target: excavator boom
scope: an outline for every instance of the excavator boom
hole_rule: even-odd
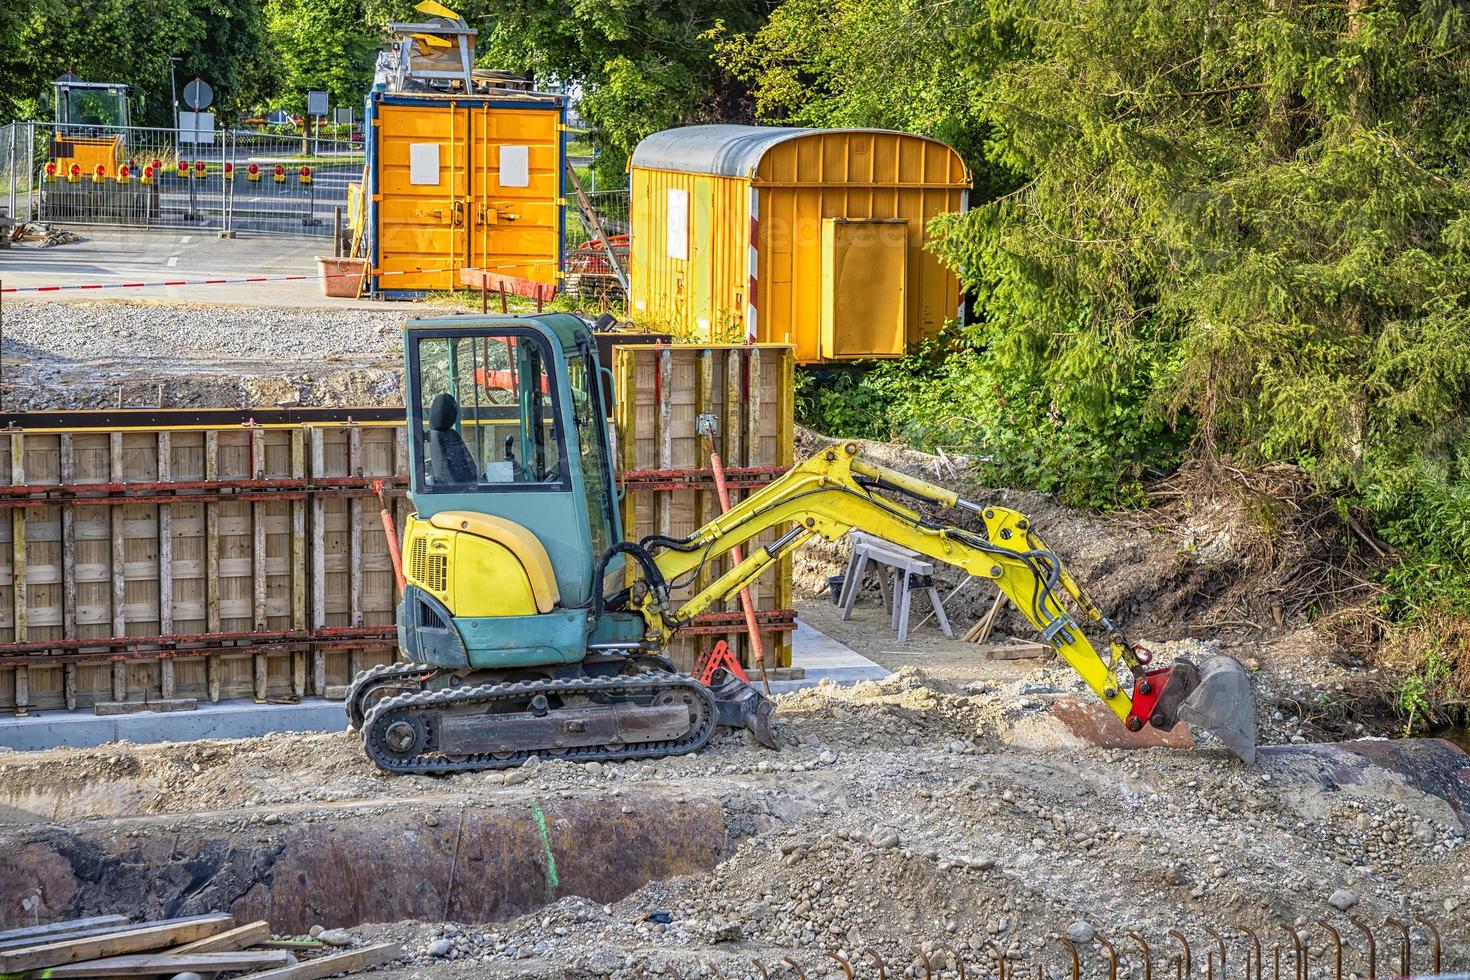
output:
[[[662,649],[670,637],[704,610],[739,593],[782,556],[816,536],[835,541],[856,528],[993,582],[1127,728],[1137,731],[1148,725],[1168,731],[1180,718],[1219,733],[1228,746],[1249,763],[1254,758],[1254,710],[1244,669],[1230,657],[1215,657],[1198,667],[1182,658],[1170,666],[1150,666],[1150,653],[1130,644],[1039,537],[1024,515],[1009,509],[969,502],[951,491],[863,459],[855,442],[821,451],[684,539],[655,535],[642,539],[644,578],[634,584],[630,598],[645,618],[648,645]],[[756,550],[675,609],[670,600],[670,588],[687,585],[711,560],[766,531],[787,526],[774,542]],[[984,534],[932,522],[891,497],[904,496],[936,507],[969,511],[983,520]],[[1097,650],[1066,602],[1106,634],[1107,655]],[[1131,691],[1119,681],[1123,670],[1132,677]]]

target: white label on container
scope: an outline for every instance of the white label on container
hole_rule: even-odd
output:
[[[667,193],[667,255],[671,258],[688,260],[688,191],[680,189],[669,189]]]
[[[505,145],[500,148],[500,163],[499,184],[503,187],[529,187],[529,162],[528,145]]]
[[[409,147],[410,167],[410,185],[438,185],[440,181],[440,145],[436,143],[411,143]]]

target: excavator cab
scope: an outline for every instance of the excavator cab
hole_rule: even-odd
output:
[[[413,320],[405,332],[410,445],[410,495],[415,508],[403,541],[407,587],[399,626],[404,648],[417,661],[447,667],[490,669],[575,663],[583,659],[589,634],[594,564],[621,538],[595,345],[585,322],[568,314],[529,318]]]

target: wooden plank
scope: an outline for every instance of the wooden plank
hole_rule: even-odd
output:
[[[30,704],[29,685],[29,666],[17,666],[13,671],[14,702],[14,715],[23,716],[27,715]]]
[[[111,575],[112,587],[112,636],[118,637],[126,636],[126,548],[124,508],[119,506],[109,507],[110,537],[112,548]],[[125,479],[123,464],[123,433],[119,431],[109,433],[110,447],[109,458],[111,483],[122,484]]]
[[[64,933],[74,933],[79,931],[101,927],[112,927],[127,924],[129,920],[124,915],[100,915],[33,926],[16,928],[0,931],[0,943],[11,945],[18,941],[27,944],[33,944],[38,940]]]
[[[0,953],[0,973],[18,973],[87,960],[130,954],[194,941],[234,927],[234,918],[227,914],[217,914],[168,923],[143,925],[138,928],[96,937],[59,941]]]
[[[163,635],[174,634],[173,591],[173,537],[172,524],[173,508],[171,504],[163,503],[158,506],[158,570],[159,632]],[[157,433],[157,480],[162,481],[172,481],[172,448],[171,433],[165,429]]]
[[[657,352],[657,380],[655,390],[654,420],[658,451],[659,469],[673,469],[673,394],[671,390],[673,382],[672,349],[664,348]],[[670,494],[658,494],[655,506],[655,527],[659,533],[668,535],[672,534],[672,521]]]
[[[293,629],[304,630],[307,626],[307,607],[306,522],[307,504],[305,500],[292,500],[290,504],[292,528],[291,588],[291,624]],[[307,476],[305,446],[307,435],[305,428],[296,428],[291,435],[291,476],[296,479],[303,479]]]
[[[215,501],[205,503],[206,519],[205,551],[206,561],[206,616],[208,632],[221,632],[220,590],[219,503]],[[205,432],[204,477],[206,481],[218,481],[218,430],[211,429]],[[210,700],[218,700],[213,693]]]
[[[226,952],[248,948],[271,938],[271,930],[269,922],[265,920],[258,920],[178,947],[170,950],[170,955],[177,956],[194,953]]]
[[[176,688],[174,664],[172,656],[162,656],[159,660],[160,684],[160,694],[162,699],[168,700],[175,698]]]
[[[245,975],[238,980],[321,980],[339,973],[351,973],[384,965],[398,959],[402,953],[400,944],[394,943],[384,943],[352,951],[306,961],[290,967]]]
[[[326,566],[325,543],[326,526],[325,497],[313,494],[312,502],[311,539],[312,559],[311,582],[311,623],[314,630],[323,629],[326,625]],[[310,471],[314,478],[325,475],[325,433],[321,427],[313,426],[310,433],[311,467]]]
[[[363,497],[353,496],[349,502],[350,521],[349,526],[349,621],[351,626],[360,628],[364,623],[363,605],[362,542],[364,528]]]
[[[254,630],[265,631],[268,627],[267,612],[268,572],[267,568],[266,527],[266,509],[268,505],[264,502],[256,502],[251,505],[251,516],[253,537],[252,548],[252,622]]]
[[[62,531],[63,617],[64,636],[77,637],[77,621],[76,614],[78,594],[76,576],[75,508],[64,504],[61,508]],[[73,433],[62,433],[59,441],[60,451],[60,478],[62,483],[70,484],[76,481],[74,440]]]
[[[987,659],[997,661],[1049,658],[1056,651],[1049,645],[1044,643],[1024,641],[1013,641],[988,644],[983,651]]]
[[[171,976],[181,973],[213,974],[218,972],[269,969],[290,966],[292,956],[287,950],[263,950],[241,951],[236,950],[179,955],[174,953],[125,955],[92,960],[49,968],[26,975],[41,980],[50,980],[69,977]]]
[[[26,508],[15,508],[11,513],[12,529],[12,570],[13,628],[15,643],[27,641],[28,602],[27,598],[25,533],[26,523]],[[10,436],[11,458],[11,483],[18,486],[25,484],[24,445],[24,433],[14,432]]]

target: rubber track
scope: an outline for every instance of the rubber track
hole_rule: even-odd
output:
[[[347,714],[350,730],[360,730],[364,719],[362,711],[354,711],[358,698],[364,687],[376,680],[434,672],[440,669],[433,666],[409,662],[376,665],[368,670],[358,674],[349,687],[344,704],[344,710]]]
[[[490,684],[398,695],[379,701],[369,713],[363,727],[364,750],[375,765],[388,772],[426,774],[516,768],[533,756],[576,762],[641,760],[697,751],[707,743],[718,726],[718,707],[708,689],[691,678],[659,674],[641,677],[583,678]],[[469,703],[508,700],[526,701],[538,694],[635,694],[667,690],[694,692],[705,708],[702,722],[685,738],[623,746],[586,746],[550,752],[544,749],[513,753],[502,759],[483,752],[457,761],[446,758],[435,749],[409,758],[396,757],[381,747],[381,736],[394,718],[426,710],[449,709]]]

